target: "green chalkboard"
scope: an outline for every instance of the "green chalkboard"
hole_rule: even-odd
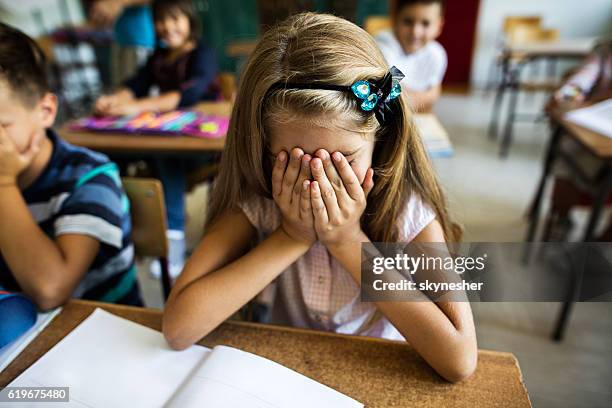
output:
[[[228,43],[239,40],[257,39],[259,31],[259,19],[257,7],[257,0],[194,0],[202,21],[204,38],[209,44],[216,49],[221,69],[225,71],[236,71],[237,60],[225,56],[225,50]],[[364,19],[370,15],[385,15],[388,10],[388,2],[383,0],[356,0],[356,12],[354,18],[357,24],[363,24]],[[341,3],[331,0],[313,0],[314,11],[325,12],[333,12],[334,3]]]

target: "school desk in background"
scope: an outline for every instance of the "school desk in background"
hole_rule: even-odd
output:
[[[88,117],[75,121],[70,125],[72,130],[88,130],[96,132],[109,133],[150,134],[164,136],[189,136],[205,138],[216,138],[225,135],[228,129],[229,119],[225,117],[214,116],[195,111],[173,111],[164,113],[145,112],[135,115],[119,117]]]
[[[415,124],[421,136],[423,142],[430,158],[444,158],[453,156],[454,152],[453,146],[447,132],[438,119],[433,113],[420,113],[414,115]]]
[[[65,125],[58,130],[63,139],[74,145],[84,147],[114,156],[119,155],[132,157],[145,155],[154,156],[179,156],[200,155],[205,152],[218,152],[223,151],[232,108],[231,102],[203,102],[186,111],[170,112],[158,115],[147,113],[127,119],[107,119],[85,118]]]

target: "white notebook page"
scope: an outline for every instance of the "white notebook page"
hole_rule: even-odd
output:
[[[20,408],[33,407],[51,408],[55,406],[100,408],[117,407],[136,407],[151,408],[163,406],[209,350],[200,346],[193,346],[186,350],[178,352],[170,349],[160,332],[113,315],[97,308],[92,314],[26,371],[12,382],[9,386],[19,387],[32,386],[46,386],[69,387],[70,403],[52,403],[46,402],[30,403],[22,402],[18,404]],[[0,403],[0,407],[10,407],[9,403]]]
[[[69,387],[70,403],[35,403],[19,402],[20,407],[82,407],[95,408],[120,407],[190,407],[222,408],[240,407],[271,408],[333,407],[342,408],[364,407],[360,403],[334,390],[270,360],[233,348],[218,346],[211,350],[197,345],[180,352],[171,350],[159,332],[96,308],[88,318],[8,386],[15,387]],[[0,403],[0,407],[9,407],[6,403]]]
[[[573,122],[586,128],[590,129],[610,138],[612,138],[612,99],[608,99],[591,106],[571,111],[565,114],[565,118],[569,121]]]
[[[191,408],[202,407],[201,401],[206,401],[206,408],[240,408],[244,407],[265,408],[328,408],[362,408],[362,404],[337,391],[277,363],[259,356],[233,348],[222,346],[216,346],[203,362],[193,373],[190,379],[186,381],[182,389],[177,391],[174,399],[169,403],[168,408]]]

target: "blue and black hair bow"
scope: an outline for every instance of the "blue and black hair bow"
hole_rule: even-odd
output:
[[[394,112],[393,108],[397,101],[396,100],[401,93],[401,87],[400,82],[405,76],[397,67],[393,66],[382,79],[376,81],[372,80],[358,80],[350,86],[346,86],[321,83],[293,83],[291,82],[274,84],[268,92],[280,89],[306,89],[329,90],[349,92],[359,100],[359,105],[360,109],[366,112],[374,112],[377,120],[382,125],[393,116]]]

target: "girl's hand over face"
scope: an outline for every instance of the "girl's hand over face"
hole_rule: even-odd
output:
[[[336,246],[351,242],[361,241],[361,231],[360,220],[367,204],[367,197],[374,186],[373,179],[373,169],[369,168],[366,173],[363,185],[359,184],[359,179],[344,156],[340,152],[336,152],[331,155],[326,151],[322,149],[316,152],[316,157],[311,160],[311,169],[314,179],[311,186],[311,204],[314,217],[314,224],[318,239],[326,246]]]
[[[314,228],[314,219],[311,207],[310,186],[311,172],[310,167],[311,155],[305,154],[300,148],[294,148],[289,156],[284,150],[277,155],[272,172],[272,178],[273,198],[281,211],[283,219],[281,227],[286,234],[296,241],[310,245],[316,241],[316,234]]]

